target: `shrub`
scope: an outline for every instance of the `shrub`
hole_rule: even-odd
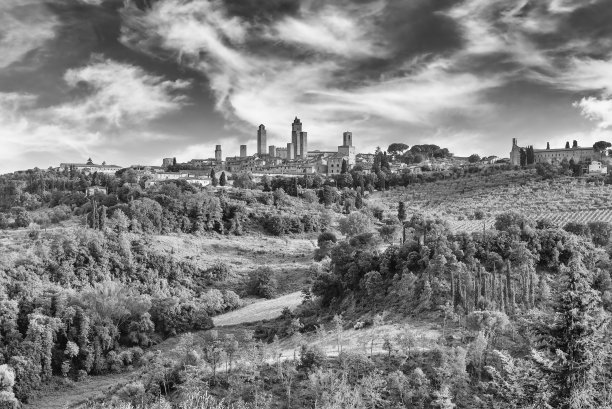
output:
[[[588,237],[590,235],[589,226],[583,223],[575,222],[569,222],[562,228],[566,231],[574,234],[580,236]]]
[[[230,275],[230,271],[229,266],[225,263],[221,262],[217,262],[211,267],[206,271],[207,277],[209,280],[216,281],[224,281],[228,279]]]
[[[298,367],[307,371],[316,368],[321,367],[324,362],[325,362],[326,356],[325,352],[321,348],[317,346],[312,346],[302,345],[300,352],[300,362]]]
[[[358,234],[370,232],[372,228],[372,224],[370,218],[366,215],[360,212],[352,212],[349,216],[345,217],[340,220],[339,225],[340,232],[348,237],[351,237]]]
[[[248,288],[250,294],[269,299],[275,298],[277,294],[278,283],[273,277],[273,273],[271,269],[266,267],[263,267],[250,273],[249,277]]]
[[[335,234],[331,232],[323,232],[318,236],[317,243],[318,246],[321,247],[323,243],[329,241],[335,243],[337,242],[337,238]]]

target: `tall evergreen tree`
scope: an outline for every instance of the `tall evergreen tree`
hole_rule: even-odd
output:
[[[226,176],[225,172],[222,172],[222,173],[219,180],[219,185],[221,186],[225,186],[227,182],[226,177]]]
[[[348,165],[346,159],[343,159],[341,167],[341,174],[346,174],[348,171]]]
[[[535,330],[538,340],[538,349],[534,353],[535,360],[546,377],[550,388],[550,407],[565,409],[594,408],[603,406],[598,400],[598,382],[604,382],[596,376],[602,366],[604,358],[605,338],[604,329],[608,320],[604,315],[600,295],[591,287],[592,275],[585,267],[576,251],[565,268],[563,280],[554,309],[555,313],[548,322],[544,321],[537,324]]]
[[[398,205],[398,218],[401,222],[405,221],[407,216],[406,214],[405,203],[401,201],[400,201]]]
[[[107,217],[107,207],[103,205],[102,205],[100,210],[99,221],[99,229],[103,231],[106,225]]]

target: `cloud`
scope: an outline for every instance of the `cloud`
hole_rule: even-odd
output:
[[[57,18],[48,10],[44,3],[38,0],[1,0],[0,5],[0,56],[0,70],[22,60],[28,53],[39,48],[54,37],[58,22]]]
[[[68,70],[63,78],[73,95],[71,101],[47,107],[40,107],[37,95],[0,92],[0,138],[3,148],[0,152],[0,171],[22,168],[24,163],[32,163],[32,158],[37,158],[40,166],[56,165],[60,162],[84,160],[88,157],[106,158],[110,162],[112,157],[116,159],[133,160],[134,149],[146,150],[153,144],[166,144],[171,136],[150,131],[145,127],[146,122],[176,111],[188,102],[182,93],[189,84],[185,81],[168,81],[161,77],[149,74],[139,67],[106,59],[94,58],[87,66]],[[120,138],[120,143],[112,141]]]
[[[119,127],[125,122],[133,124],[149,121],[167,113],[178,110],[188,102],[183,95],[176,92],[184,90],[191,84],[184,80],[170,81],[147,73],[142,69],[132,65],[94,58],[91,63],[84,67],[71,69],[66,72],[64,79],[68,86],[73,90],[83,90],[86,95],[64,104],[50,108],[50,113],[58,120],[74,124],[89,124],[89,126],[101,126],[108,125]]]
[[[217,109],[247,137],[258,124],[265,122],[272,140],[279,146],[289,138],[287,130],[294,115],[300,116],[308,128],[311,146],[329,147],[337,144],[336,140],[346,128],[365,129],[375,133],[367,138],[374,141],[388,131],[379,126],[386,120],[388,128],[395,132],[407,125],[423,127],[436,122],[443,124],[452,117],[475,117],[490,109],[483,101],[484,92],[499,85],[503,79],[495,75],[482,78],[455,69],[453,55],[446,57],[433,55],[422,58],[416,57],[395,63],[375,78],[365,79],[352,69],[358,64],[373,59],[393,59],[397,39],[388,37],[382,28],[389,3],[380,1],[361,5],[321,6],[311,2],[303,2],[298,13],[280,17],[264,29],[251,21],[230,14],[221,1],[199,2],[184,0],[170,0],[153,4],[152,9],[145,12],[130,6],[123,11],[122,43],[130,47],[152,55],[175,59],[207,76],[215,96]]]
[[[289,16],[277,21],[267,33],[267,37],[273,40],[287,43],[324,53],[334,54],[346,58],[371,56],[369,57],[384,57],[388,52],[385,47],[381,47],[381,40],[373,29],[370,17],[378,10],[365,7],[349,15],[345,9],[328,5],[320,9],[304,11],[299,17]]]
[[[574,106],[580,109],[582,115],[591,120],[597,122],[597,127],[603,129],[612,127],[612,99],[601,99],[593,97],[587,97],[573,104]]]

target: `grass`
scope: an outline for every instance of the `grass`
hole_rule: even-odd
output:
[[[152,245],[154,251],[172,254],[175,259],[192,262],[202,269],[206,269],[219,262],[226,263],[230,268],[232,276],[227,283],[220,283],[219,288],[229,288],[244,294],[246,290],[245,285],[248,274],[257,268],[268,267],[273,271],[274,277],[278,281],[280,294],[287,294],[300,290],[307,283],[310,278],[309,268],[312,263],[312,257],[316,244],[316,237],[290,237],[282,238],[259,235],[237,236],[207,236],[170,235],[155,237]]]
[[[230,326],[245,323],[255,322],[263,320],[270,320],[279,317],[284,308],[288,308],[293,309],[299,305],[302,301],[302,293],[298,291],[270,300],[258,301],[248,305],[240,309],[236,310],[214,317],[213,321],[216,327]]]

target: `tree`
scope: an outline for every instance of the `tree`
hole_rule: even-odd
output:
[[[28,212],[23,208],[18,208],[15,215],[14,219],[14,223],[15,227],[28,227],[32,221],[32,220]]]
[[[559,296],[554,306],[554,315],[537,323],[533,329],[538,338],[537,349],[534,353],[534,359],[547,380],[550,390],[550,406],[565,409],[602,407],[596,398],[600,395],[597,391],[605,388],[596,384],[602,380],[595,377],[602,368],[606,343],[605,327],[608,321],[603,312],[602,303],[599,293],[591,287],[592,275],[583,264],[579,253],[576,248],[573,255],[564,271]]]
[[[468,157],[468,162],[471,163],[475,163],[480,161],[481,159],[479,155],[477,154],[473,154]]]
[[[405,203],[401,201],[400,201],[398,205],[398,220],[399,218],[400,222],[404,222],[405,221],[407,216],[406,212]]]
[[[221,176],[219,180],[219,185],[223,187],[224,186],[226,186],[227,180],[226,181],[226,176],[225,172],[222,172]]]
[[[276,297],[278,285],[277,281],[273,277],[273,271],[268,267],[263,267],[250,273],[248,287],[251,294],[270,299]]]
[[[598,141],[593,145],[593,149],[597,152],[600,153],[600,157],[602,157],[604,152],[609,148],[612,146],[612,144],[610,142],[604,141]]]
[[[0,365],[0,408],[6,409],[13,408],[17,409],[21,406],[17,400],[13,392],[13,387],[15,383],[15,371],[9,366],[5,364]]]
[[[370,232],[372,229],[372,223],[370,217],[360,212],[354,212],[349,215],[341,219],[339,223],[339,229],[342,234],[348,237],[354,236],[358,234]]]
[[[342,161],[341,170],[341,174],[346,174],[348,171],[348,165],[346,159],[343,159]]]
[[[388,153],[392,155],[397,155],[401,154],[409,148],[409,146],[403,143],[394,143],[390,144],[387,150]]]

